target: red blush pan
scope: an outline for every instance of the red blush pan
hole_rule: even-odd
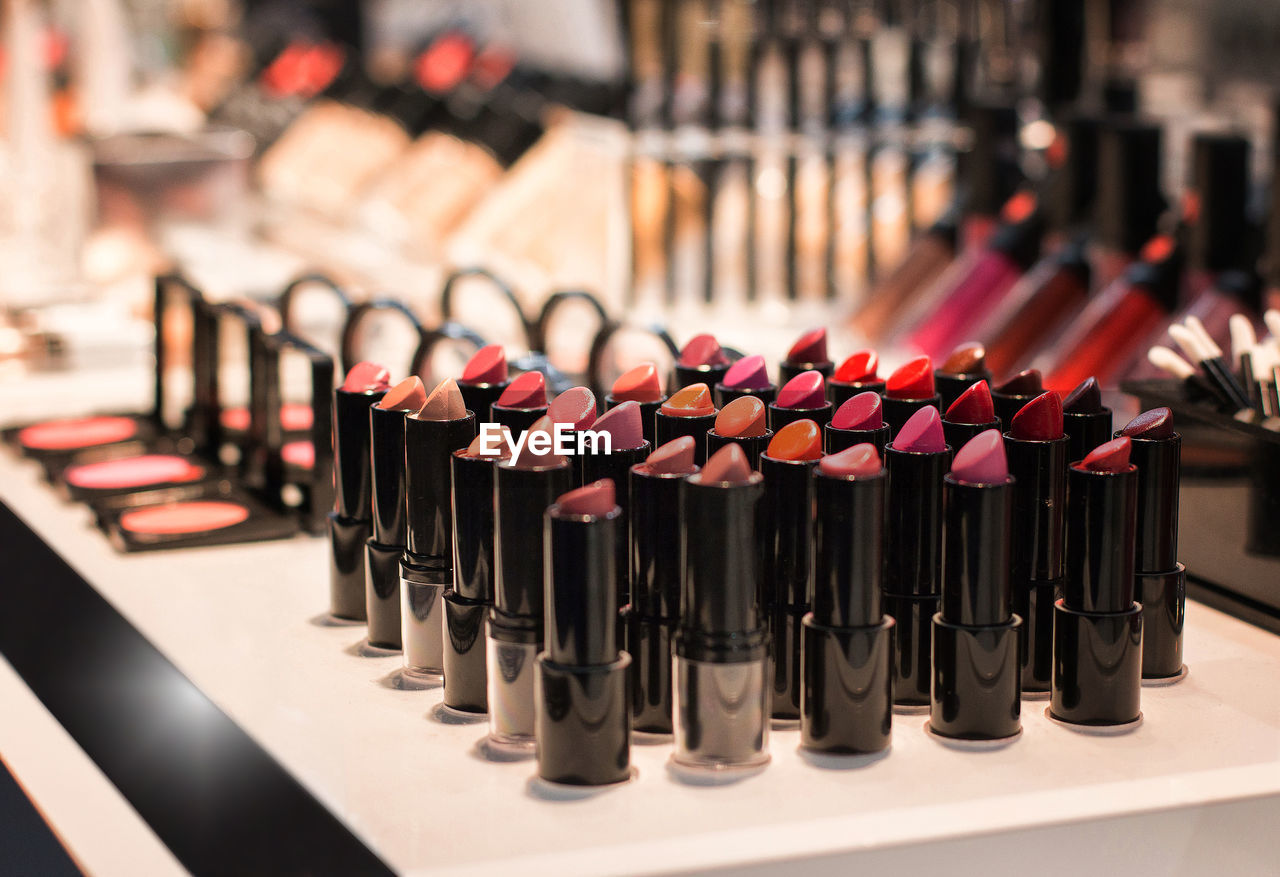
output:
[[[287,432],[305,432],[311,428],[313,417],[311,405],[300,403],[285,403],[280,409],[280,427]],[[235,407],[222,410],[220,417],[221,425],[226,429],[236,432],[247,432],[250,426],[250,411],[244,407]]]
[[[114,416],[104,416],[54,421],[23,428],[18,435],[19,444],[27,449],[50,451],[74,450],[125,441],[136,436],[138,429],[137,422],[133,418]]]
[[[130,511],[121,516],[119,523],[122,530],[140,536],[158,536],[191,534],[223,529],[241,523],[249,517],[249,510],[238,503],[219,501],[187,501],[167,504]]]
[[[117,459],[69,467],[63,477],[70,486],[86,489],[103,489],[110,490],[135,488],[165,483],[177,483],[197,480],[205,476],[205,468],[179,456],[158,454]]]
[[[281,448],[281,457],[284,463],[303,469],[313,469],[315,462],[315,450],[312,442],[304,440],[300,440],[287,443]]]

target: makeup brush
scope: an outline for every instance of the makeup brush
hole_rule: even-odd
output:
[[[1228,323],[1233,362],[1237,367],[1242,369],[1242,377],[1247,377],[1247,372],[1243,370],[1241,362],[1244,355],[1251,352],[1258,342],[1253,325],[1249,318],[1243,314],[1238,313],[1231,316]]]
[[[1264,323],[1271,334],[1271,340],[1273,344],[1280,343],[1280,310],[1274,309],[1267,309],[1263,316]]]
[[[1212,383],[1220,389],[1227,403],[1235,410],[1251,408],[1245,391],[1222,358],[1222,352],[1206,333],[1202,334],[1203,328],[1195,318],[1188,317],[1185,325],[1171,325],[1168,332],[1188,358],[1198,364]],[[1194,327],[1198,325],[1199,331]]]
[[[1181,380],[1190,388],[1194,388],[1196,394],[1210,396],[1223,404],[1227,404],[1227,400],[1216,387],[1199,374],[1195,367],[1170,348],[1159,345],[1150,348],[1147,361],[1171,376]]]

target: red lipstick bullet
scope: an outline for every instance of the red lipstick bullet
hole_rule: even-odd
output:
[[[490,409],[492,421],[506,427],[517,441],[534,422],[547,413],[548,408],[545,386],[545,378],[541,372],[531,371],[520,375],[510,383]]]
[[[936,391],[931,360],[925,355],[912,360],[895,371],[888,377],[883,395],[883,416],[894,434],[922,407],[931,406],[939,409],[941,398]]]
[[[942,419],[942,423],[947,444],[953,447],[961,447],[974,437],[989,429],[1000,429],[1000,422],[995,415],[993,402],[987,382],[982,379],[967,388],[946,411]]]
[[[878,392],[869,390],[850,398],[841,404],[833,414],[831,422],[824,426],[824,444],[827,453],[834,454],[858,444],[869,443],[876,447],[878,453],[882,453],[890,437],[890,428],[883,420],[882,399]]]
[[[690,339],[681,350],[674,368],[674,375],[671,384],[673,395],[677,391],[694,384],[703,384],[710,387],[723,380],[730,366],[730,358],[712,334],[699,334]]]
[[[510,385],[508,378],[508,365],[504,348],[496,343],[483,347],[474,354],[465,366],[461,378],[457,381],[466,409],[474,413],[478,422],[490,421],[490,408],[502,395]]]
[[[827,382],[828,395],[833,405],[837,408],[849,399],[864,392],[872,391],[878,394],[884,391],[886,382],[877,375],[879,363],[878,356],[874,350],[864,349],[855,352],[836,368],[833,375]]]

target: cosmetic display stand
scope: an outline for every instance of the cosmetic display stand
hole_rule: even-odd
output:
[[[1185,655],[1191,674],[1179,685],[1143,688],[1143,722],[1129,734],[1102,736],[1071,730],[1047,719],[1044,700],[1023,701],[1024,734],[1010,746],[992,751],[960,751],[928,736],[922,715],[895,716],[891,752],[875,759],[811,758],[798,752],[799,730],[774,729],[768,768],[735,782],[695,784],[669,770],[670,743],[633,746],[634,780],[602,791],[553,788],[534,782],[534,761],[489,761],[482,745],[486,724],[465,724],[442,712],[439,687],[415,688],[400,675],[401,657],[366,649],[363,628],[327,619],[327,545],[316,538],[127,556],[116,553],[93,526],[88,511],[61,500],[39,476],[38,467],[0,452],[0,498],[20,521],[4,516],[6,527],[27,528],[59,555],[205,695],[387,865],[401,873],[750,873],[785,862],[787,873],[849,873],[879,867],[906,874],[944,867],[955,874],[1087,873],[1091,868],[1127,869],[1132,873],[1273,873],[1280,842],[1280,638],[1194,602],[1188,606]],[[158,839],[6,664],[0,664],[0,755],[76,859],[96,874],[170,873],[179,867]],[[0,386],[0,408],[12,422],[37,412],[61,379],[43,378],[45,393]],[[42,587],[8,572],[5,589]]]

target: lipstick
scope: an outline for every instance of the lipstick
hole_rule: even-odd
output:
[[[960,447],[979,434],[987,430],[1000,428],[1000,421],[996,418],[991,394],[986,380],[980,380],[967,388],[947,409],[942,418],[942,424],[947,444],[954,448]]]
[[[680,621],[675,643],[675,763],[714,770],[756,768],[768,762],[769,702],[766,689],[767,631],[762,622],[758,603],[762,578],[762,524],[763,476],[751,469],[740,447],[729,445],[717,452],[701,471],[682,481],[680,489],[681,554],[684,559]]]
[[[834,363],[829,359],[827,349],[827,333],[825,328],[818,327],[805,332],[791,347],[779,368],[779,381],[784,386],[793,379],[804,372],[817,370],[824,379],[831,378],[834,372]]]
[[[812,474],[815,463],[822,455],[821,429],[813,420],[799,420],[783,427],[777,432],[760,458],[760,469],[764,479],[764,575],[760,603],[768,624],[770,648],[769,679],[772,718],[782,720],[798,720],[800,716],[800,676],[802,619],[810,608],[808,594],[812,545],[811,523],[813,499]]]
[[[1046,692],[1050,689],[1054,611],[1052,607],[1063,582],[1064,566],[1063,550],[1065,501],[1069,440],[1064,432],[1061,401],[1057,393],[1051,390],[1033,399],[1014,416],[1004,437],[1008,466],[1013,479],[1012,586],[1013,611],[1021,618],[1021,675],[1023,692]]]
[[[732,442],[742,448],[753,469],[758,469],[760,456],[775,433],[766,427],[766,410],[764,401],[753,396],[741,396],[729,402],[716,416],[714,427],[706,434],[706,453],[708,457]]]
[[[869,753],[882,751],[890,745],[893,701],[893,620],[882,611],[881,583],[886,479],[876,447],[866,442],[820,459],[814,475],[816,514],[814,524],[813,607],[803,620],[804,654],[800,745],[811,751],[838,753]]]
[[[420,409],[426,401],[426,392],[420,379],[414,376],[405,379],[391,388],[380,401],[369,409],[373,523],[371,536],[366,543],[366,605],[369,644],[378,647],[399,650],[402,644],[401,637],[399,566],[405,547],[406,533],[405,440],[405,420],[407,415]]]
[[[329,514],[330,558],[330,613],[338,618],[362,621],[367,619],[365,593],[365,543],[371,534],[372,484],[370,456],[370,407],[381,401],[389,387],[389,372],[383,366],[362,361],[351,368],[342,385],[333,392],[333,435],[336,499],[335,509]]]
[[[546,571],[545,618],[546,648],[536,659],[535,732],[539,778],[547,781],[571,785],[596,786],[626,781],[630,774],[630,732],[626,682],[631,656],[619,650],[615,634],[617,613],[616,544],[624,541],[625,527],[622,510],[616,503],[614,482],[605,478],[562,495],[545,511]]]
[[[1107,441],[1112,434],[1112,410],[1103,405],[1100,387],[1095,377],[1088,377],[1069,392],[1063,401],[1063,429],[1068,438],[1067,461],[1081,460],[1090,450]]]
[[[629,500],[628,481],[630,468],[644,462],[653,448],[643,435],[640,404],[629,400],[606,412],[591,428],[599,435],[608,435],[610,439],[610,452],[604,453],[598,442],[586,453],[580,455],[584,483],[588,484],[607,479],[621,488],[614,491],[621,515],[618,526],[621,536],[615,542],[617,557],[616,561],[617,603],[615,610],[620,610],[629,600],[628,541]]]
[[[934,373],[936,387],[941,397],[940,410],[946,411],[960,396],[968,388],[980,381],[991,382],[992,376],[986,364],[986,350],[982,344],[975,342],[966,342],[956,347]]]
[[[777,432],[787,425],[802,420],[812,420],[821,426],[830,422],[834,406],[826,398],[823,378],[820,372],[813,370],[801,373],[790,379],[780,390],[776,401],[767,405],[767,421],[770,429]]]
[[[578,386],[567,389],[556,397],[548,407],[547,415],[555,426],[563,423],[573,432],[592,429],[597,417],[597,409],[594,394],[586,387]],[[575,484],[579,486],[585,484],[583,472],[587,454],[577,453],[570,460]]]
[[[656,447],[655,420],[656,413],[667,398],[663,392],[656,365],[650,362],[636,366],[623,374],[613,383],[610,393],[605,396],[605,412],[611,410],[624,402],[633,401],[639,405],[643,435],[652,447]]]
[[[877,353],[869,348],[855,352],[836,368],[833,376],[827,383],[828,395],[833,405],[837,408],[849,399],[861,393],[872,391],[878,394],[885,390],[885,382],[877,376],[879,362]]]
[[[735,399],[744,396],[756,397],[766,404],[773,402],[777,395],[777,386],[769,380],[764,357],[758,354],[753,354],[738,360],[730,366],[723,379],[714,387],[717,404],[722,408]]]
[[[630,475],[631,507],[631,601],[625,612],[628,651],[632,657],[632,727],[637,731],[653,734],[672,734],[672,647],[679,617],[682,572],[679,548],[681,534],[679,510],[680,485],[686,477],[698,471],[694,453],[696,440],[686,436],[659,447],[645,462],[632,468]]]
[[[494,469],[497,462],[510,458],[506,440],[488,443],[482,435],[467,447],[452,454],[452,518],[454,538],[454,588],[444,593],[445,634],[443,650],[444,682],[444,706],[461,713],[480,714],[487,712],[486,676],[487,668],[484,644],[484,621],[494,601]]]
[[[840,405],[832,416],[831,422],[824,426],[824,443],[827,454],[834,454],[858,444],[869,443],[875,446],[878,453],[882,453],[890,437],[890,427],[883,421],[882,400],[879,392],[868,390],[852,397]]]
[[[473,412],[478,422],[489,421],[491,405],[496,402],[510,385],[508,378],[508,365],[504,348],[497,344],[490,344],[483,347],[474,354],[465,366],[461,377],[457,383],[462,395],[466,410]]]
[[[886,493],[884,588],[885,610],[895,621],[897,633],[894,658],[895,703],[909,708],[929,705],[932,655],[931,620],[938,609],[940,590],[942,523],[942,483],[950,458],[938,411],[932,406],[924,406],[913,415],[885,449]]]
[[[709,334],[701,334],[693,337],[681,350],[675,366],[671,385],[674,395],[676,391],[694,384],[701,384],[708,387],[713,386],[723,380],[730,366],[729,358],[714,336]]]
[[[662,405],[655,417],[655,429],[658,447],[687,435],[695,440],[695,460],[700,466],[706,459],[706,433],[715,426],[716,410],[711,401],[711,396],[706,384],[694,383],[677,390]]]
[[[1054,658],[1049,715],[1069,724],[1110,726],[1139,722],[1140,714],[1142,651],[1142,607],[1134,602],[1134,549],[1137,523],[1138,471],[1130,460],[1132,441],[1127,435],[1102,444],[1068,469],[1066,524],[1066,567],[1062,597],[1055,605]]]
[[[1012,521],[1013,482],[1009,475],[1003,438],[998,430],[988,430],[973,439],[956,453],[950,472],[944,477],[945,533],[941,610],[933,619],[934,667],[929,728],[933,734],[949,738],[990,741],[1009,739],[1021,733],[1018,629],[1023,622],[1010,611],[1010,529]]]
[[[534,422],[546,414],[548,409],[545,385],[545,378],[541,372],[530,371],[522,374],[512,381],[496,402],[492,404],[489,415],[493,421],[510,430],[514,437],[518,440]]]
[[[1185,568],[1177,559],[1178,518],[1181,436],[1173,429],[1172,412],[1167,408],[1158,408],[1141,413],[1117,433],[1131,440],[1131,460],[1137,467],[1137,514],[1135,552],[1135,597],[1141,603],[1143,620],[1142,673],[1144,679],[1173,679],[1183,675],[1182,643],[1185,608]]]
[[[448,378],[431,391],[420,409],[405,418],[406,547],[399,567],[404,664],[406,675],[433,676],[444,673],[444,640],[443,595],[454,587],[452,518],[451,511],[451,457],[455,451],[466,448],[476,436],[476,414],[466,409],[460,386]]]
[[[1026,369],[993,388],[991,393],[996,415],[1002,424],[1009,424],[1017,413],[1029,402],[1044,392],[1041,375],[1037,369]]]
[[[498,463],[495,468],[495,601],[489,616],[487,643],[489,739],[498,745],[525,749],[534,743],[534,663],[543,641],[544,603],[543,560],[544,556],[543,515],[547,507],[573,486],[569,460],[553,453],[553,422],[546,415],[530,426],[524,446],[511,460]]]
[[[883,398],[883,416],[894,434],[921,408],[931,406],[940,410],[941,397],[936,391],[932,364],[929,356],[920,356],[910,361],[893,372],[887,379]]]

